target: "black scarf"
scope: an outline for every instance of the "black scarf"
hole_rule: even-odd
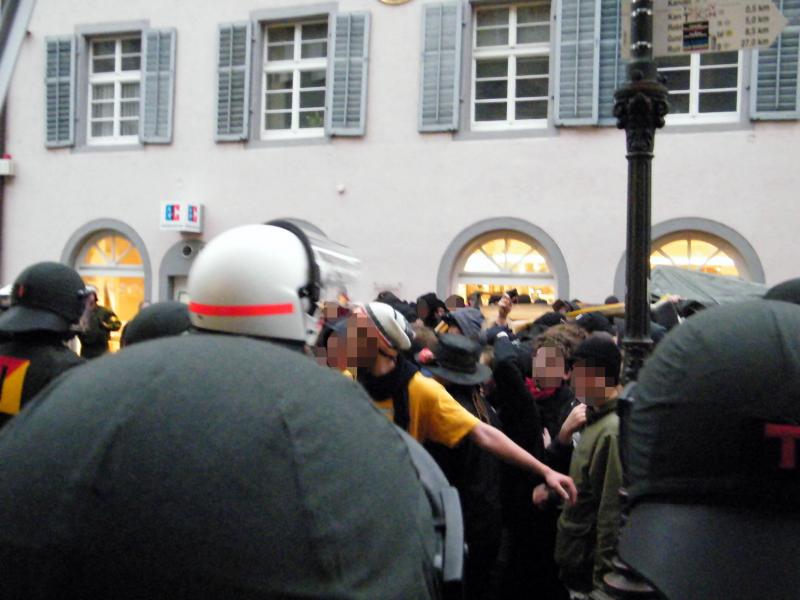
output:
[[[394,421],[396,425],[407,431],[410,423],[408,392],[408,383],[418,369],[413,363],[407,360],[400,354],[397,358],[396,367],[386,374],[381,376],[373,376],[368,369],[359,369],[359,380],[373,400],[380,401],[391,398],[393,403]]]

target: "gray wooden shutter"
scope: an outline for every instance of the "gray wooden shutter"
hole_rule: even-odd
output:
[[[600,12],[600,0],[560,0],[560,6],[557,41],[558,53],[558,80],[555,122],[560,125],[587,125],[596,124],[598,119],[598,91]]]
[[[47,37],[45,41],[46,63],[45,88],[46,98],[46,147],[64,147],[74,145],[75,85],[75,61],[76,41],[74,35],[65,37]]]
[[[615,122],[613,117],[614,93],[626,80],[626,63],[621,56],[622,14],[622,0],[601,0],[598,97],[598,116],[601,123],[609,124]]]
[[[173,107],[174,101],[176,34],[175,29],[154,30],[143,31],[142,102],[140,125],[140,138],[142,142],[169,144],[172,140]]]
[[[217,114],[215,140],[220,141],[238,141],[247,139],[249,132],[249,110],[251,47],[251,23],[219,24],[218,31],[217,92],[216,102]]]
[[[800,119],[800,81],[798,65],[800,61],[800,0],[776,0],[776,4],[789,21],[788,25],[772,46],[767,49],[753,51],[753,63],[751,89],[751,119]]]
[[[368,12],[337,14],[333,17],[332,46],[329,58],[328,80],[329,84],[326,99],[326,133],[330,135],[351,136],[361,136],[365,134],[367,81],[369,57],[369,44],[370,16]]]
[[[461,2],[424,4],[422,18],[423,42],[421,61],[419,132],[458,131],[460,104],[460,92],[462,23]]]

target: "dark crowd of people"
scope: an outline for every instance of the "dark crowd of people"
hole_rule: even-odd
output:
[[[633,407],[628,423],[619,422],[625,308],[612,296],[599,307],[564,299],[542,307],[535,319],[515,319],[515,306],[538,302],[511,289],[482,306],[482,296],[440,298],[429,292],[408,303],[387,290],[365,304],[327,298],[326,287],[341,291],[349,273],[343,251],[287,222],[239,227],[212,240],[196,260],[189,277],[190,303],[160,302],[143,308],[122,332],[121,352],[108,354],[109,335],[123,325],[73,269],[58,263],[39,263],[23,270],[12,287],[10,305],[0,316],[0,501],[0,598],[456,598],[492,600],[598,598],[619,556],[667,599],[798,598],[800,565],[794,543],[800,533],[800,455],[800,279],[773,287],[764,299],[702,310],[696,303],[669,296],[651,305],[653,350],[637,382],[624,389]],[[82,343],[80,358],[66,344],[76,334]]]

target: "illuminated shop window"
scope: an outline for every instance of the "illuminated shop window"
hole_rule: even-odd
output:
[[[746,271],[743,267],[743,260],[732,246],[720,238],[697,232],[685,232],[668,235],[653,242],[650,260],[651,267],[663,265],[676,267],[711,274],[736,277],[742,277]]]
[[[458,263],[456,293],[465,298],[479,291],[485,305],[492,295],[497,295],[515,287],[520,295],[530,295],[532,302],[541,299],[552,303],[557,296],[557,283],[551,271],[546,257],[535,240],[516,232],[495,232],[477,239],[467,247]]]
[[[78,255],[76,269],[87,284],[92,285],[98,290],[98,303],[114,311],[124,324],[136,315],[145,296],[144,269],[141,254],[129,239],[116,232],[105,231],[90,237]],[[111,333],[110,346],[113,352],[118,349],[120,331]]]

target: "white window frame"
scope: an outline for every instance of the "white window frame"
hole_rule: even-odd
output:
[[[325,133],[324,123],[329,83],[328,78],[328,57],[331,49],[330,26],[327,18],[319,18],[287,23],[263,23],[263,31],[262,58],[263,62],[261,82],[260,107],[260,136],[262,140],[279,140],[316,137],[323,137]],[[292,73],[292,102],[291,113],[291,129],[267,129],[267,84],[268,74]],[[303,91],[324,91],[326,100],[322,106],[323,117],[321,126],[312,128],[300,128],[299,117],[301,112],[318,111],[318,109],[300,109],[301,73],[305,71],[321,71],[326,72],[325,88],[303,88]],[[269,37],[269,27],[277,26],[294,26],[294,35],[292,60],[268,61]],[[302,27],[309,25],[323,25],[328,27],[326,38],[327,46],[325,57],[302,59]]]
[[[139,143],[139,133],[141,117],[142,65],[144,58],[142,51],[143,35],[138,33],[132,35],[92,37],[86,41],[89,47],[87,72],[88,76],[86,126],[86,136],[87,144],[100,146]],[[92,89],[94,85],[106,85],[111,83],[114,87],[113,135],[96,137],[92,135],[92,124],[94,120],[92,116]],[[121,113],[121,86],[127,83],[139,83],[139,109],[137,117],[137,134],[125,135],[120,134],[122,120],[133,120],[122,118]],[[115,68],[113,72],[93,74],[94,60],[94,43],[114,40],[115,44]],[[140,39],[140,68],[135,71],[122,71],[122,42],[132,39]]]
[[[700,78],[701,70],[720,68],[730,68],[730,64],[726,65],[713,65],[701,66],[701,53],[696,53],[689,54],[690,60],[689,71],[690,75],[689,90],[689,111],[685,113],[668,114],[665,123],[677,125],[730,123],[739,121],[742,114],[743,52],[739,50],[737,57],[736,111],[709,113],[699,113],[700,87]],[[670,71],[685,70],[685,67],[666,67],[657,69],[668,76]],[[715,88],[714,91],[734,91],[734,88]],[[713,90],[702,90],[703,94]]]
[[[549,59],[552,53],[553,36],[552,19],[548,18],[550,33],[548,42],[517,44],[517,10],[528,6],[545,5],[552,11],[552,3],[546,0],[513,4],[493,5],[474,8],[471,37],[472,43],[470,126],[472,131],[499,131],[547,128],[549,118],[514,120],[514,113],[516,102],[530,100],[531,98],[516,99],[517,58],[544,57]],[[506,108],[506,120],[490,121],[475,121],[475,105],[482,102],[476,98],[477,61],[483,59],[497,59],[504,58],[508,59]],[[509,33],[508,44],[504,46],[484,47],[477,47],[478,13],[482,10],[502,9],[509,8]],[[545,99],[550,113],[552,74],[548,61],[548,91]]]

